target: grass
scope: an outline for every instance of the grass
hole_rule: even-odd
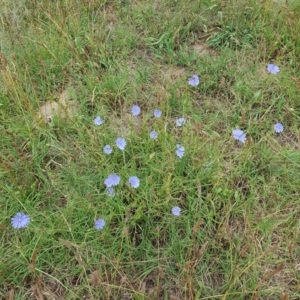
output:
[[[299,103],[300,7],[298,1],[221,0],[189,1],[185,0],[143,1],[1,1],[0,109],[1,127],[0,178],[1,185],[0,218],[0,299],[7,299],[214,299],[300,299],[299,258],[299,214],[300,158]],[[120,175],[121,181],[113,198],[106,196],[104,181],[111,172]],[[26,229],[12,229],[11,219],[18,211],[28,214],[32,221]],[[234,128],[244,129],[248,141],[243,145],[231,137]],[[188,77],[197,73],[202,80],[198,87],[188,86]],[[272,62],[281,67],[278,75],[267,74],[266,65]],[[114,146],[117,137],[125,137],[127,144],[124,153]],[[138,176],[141,182],[137,189],[131,188],[127,181],[130,176]],[[94,230],[94,221],[102,217],[107,224],[101,231]],[[177,142],[185,147],[185,156],[180,160],[175,154]],[[139,105],[143,112],[137,117],[131,117],[131,105]],[[277,135],[272,126],[280,121],[286,129]],[[102,148],[107,144],[113,145],[113,153],[105,156]],[[100,126],[94,126],[93,121],[98,114],[106,121]],[[179,218],[171,214],[173,205],[182,208]],[[181,116],[188,120],[182,127],[176,127],[175,122]],[[150,140],[149,134],[154,128],[158,133],[157,141]],[[153,118],[154,109],[162,109],[162,118]]]

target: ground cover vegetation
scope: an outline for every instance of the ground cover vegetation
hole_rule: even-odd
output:
[[[0,118],[1,122],[0,181],[1,188],[0,209],[0,299],[7,299],[230,299],[300,299],[300,226],[299,222],[300,194],[300,71],[299,66],[300,44],[300,3],[296,0],[204,0],[120,1],[68,0],[52,1],[0,0],[0,79]]]

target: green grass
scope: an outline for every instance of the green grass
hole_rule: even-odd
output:
[[[0,0],[0,49],[0,127],[1,131],[0,172],[1,197],[0,202],[0,299],[7,299],[178,299],[300,299],[299,253],[300,130],[300,74],[299,67],[300,45],[300,6],[298,1],[221,0],[105,1],[16,1]],[[111,173],[120,174],[121,181],[113,198],[107,197],[103,180]],[[28,214],[32,221],[26,229],[12,229],[11,219],[18,211]],[[67,107],[58,107],[58,113],[41,119],[38,112],[52,101],[61,103],[63,97]],[[127,146],[124,152],[117,149],[110,156],[103,154],[103,146],[114,143],[117,137],[125,137]],[[244,129],[248,137],[245,144],[234,141],[231,130],[236,128]],[[142,180],[139,189],[131,189],[127,181],[134,174]],[[279,75],[269,75],[265,66],[272,61],[280,67]],[[196,73],[202,80],[198,87],[189,87],[187,78]],[[143,109],[141,115],[134,119],[129,111],[135,103]],[[175,154],[177,142],[185,147],[185,156],[180,160]],[[95,231],[94,220],[102,218],[107,222],[103,230]],[[284,133],[276,134],[272,128],[277,121],[285,126]],[[182,216],[176,217],[170,213],[173,206],[182,207]],[[92,121],[98,114],[106,121],[98,128]],[[178,117],[185,117],[188,122],[179,128],[174,125]],[[163,111],[162,117],[154,120],[153,112],[157,107]],[[159,134],[157,141],[150,140],[149,134],[154,128]]]

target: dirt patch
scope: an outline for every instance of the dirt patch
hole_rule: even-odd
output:
[[[130,108],[125,108],[121,115],[116,114],[112,114],[110,118],[110,127],[112,132],[116,135],[123,137],[129,136],[132,132],[138,132],[141,130],[142,124],[142,114],[138,116],[133,116],[130,111]]]
[[[203,42],[200,41],[199,43],[192,45],[192,49],[194,53],[200,56],[209,55],[207,54],[212,54],[212,50]]]
[[[57,96],[58,101],[47,101],[38,109],[37,114],[37,118],[41,121],[47,124],[47,123],[51,123],[53,119],[55,116],[61,119],[70,118],[75,117],[73,116],[77,113],[79,106],[79,105],[77,101],[72,100],[72,95],[73,87],[69,87],[66,89]]]
[[[161,76],[162,82],[173,82],[178,79],[182,78],[186,76],[186,72],[185,69],[177,66],[169,66],[167,67],[162,69],[161,72]]]

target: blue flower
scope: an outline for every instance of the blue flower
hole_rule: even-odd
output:
[[[186,119],[184,118],[180,118],[176,120],[176,125],[177,127],[181,127],[182,125],[186,123]]]
[[[131,111],[133,116],[138,116],[140,114],[141,110],[139,106],[135,105],[133,106]]]
[[[171,211],[174,216],[180,216],[181,212],[181,208],[177,206],[173,207]]]
[[[104,153],[109,155],[109,153],[110,155],[113,151],[110,145],[106,145],[103,149]]]
[[[280,133],[283,132],[284,128],[284,127],[281,123],[277,123],[274,125],[274,129],[276,133]]]
[[[104,123],[104,119],[103,121],[100,116],[97,116],[94,120],[94,124],[98,126]]]
[[[120,182],[120,176],[119,176],[116,174],[111,174],[105,179],[104,184],[105,184],[107,188],[114,186],[117,186]]]
[[[104,225],[105,227],[105,221],[103,219],[99,219],[95,221],[94,225],[96,229],[96,230],[100,230],[103,229]]]
[[[19,212],[13,217],[12,216],[11,223],[13,228],[18,229],[24,228],[28,226],[30,222],[30,218],[29,216]]]
[[[162,111],[158,109],[155,109],[154,112],[154,117],[156,118],[160,118],[162,113]]]
[[[132,188],[138,188],[140,184],[140,181],[138,177],[134,176],[133,176],[131,177],[130,177],[128,181]]]
[[[107,196],[110,197],[114,197],[115,195],[115,191],[113,187],[108,187],[107,190]]]
[[[235,129],[232,131],[234,139],[239,141],[243,143],[245,143],[246,139],[246,135],[242,130],[238,129]]]
[[[158,136],[158,133],[154,130],[150,132],[150,138],[156,140]]]
[[[184,156],[185,148],[179,144],[177,144],[176,147],[176,153],[177,157],[182,158]]]
[[[194,75],[188,79],[189,86],[190,85],[194,87],[198,85],[199,85],[200,81],[200,79],[198,75]]]
[[[267,69],[271,74],[275,74],[279,73],[280,70],[278,66],[274,64],[269,64],[267,65]]]
[[[125,151],[126,143],[126,142],[124,138],[117,138],[116,141],[116,145],[119,149],[123,151],[124,149]]]

